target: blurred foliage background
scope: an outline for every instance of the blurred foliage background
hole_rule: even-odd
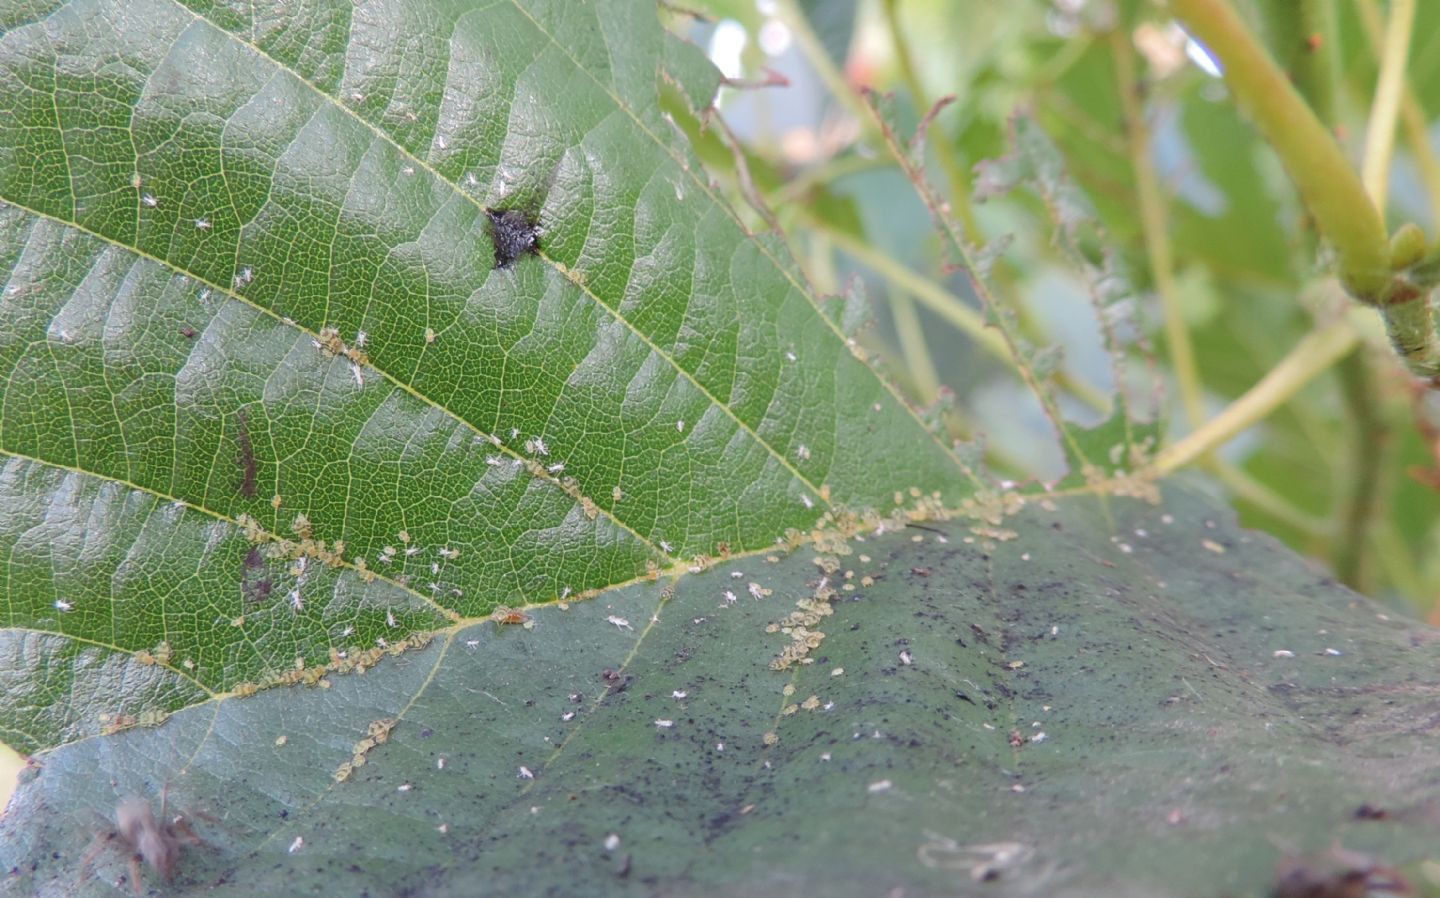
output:
[[[1051,428],[1009,362],[985,343],[969,278],[944,266],[931,220],[906,179],[878,147],[859,89],[892,93],[911,130],[939,97],[954,97],[930,126],[926,163],[973,243],[1013,237],[994,273],[995,290],[1017,307],[1032,339],[1064,348],[1061,383],[1066,413],[1082,424],[1103,420],[1118,375],[1104,350],[1081,277],[1053,245],[1051,214],[1036,196],[1017,192],[982,204],[973,200],[974,163],[1006,155],[1012,116],[1031,115],[1060,147],[1068,170],[1096,205],[1109,247],[1123,256],[1146,334],[1118,376],[1152,400],[1168,442],[1182,438],[1254,387],[1322,324],[1348,315],[1363,335],[1357,347],[1289,386],[1275,410],[1196,462],[1229,497],[1246,525],[1268,531],[1331,568],[1347,585],[1440,624],[1440,402],[1394,360],[1371,310],[1359,309],[1341,293],[1303,207],[1277,159],[1240,112],[1203,54],[1157,3],[1123,0],[691,0],[665,8],[674,28],[704,46],[733,84],[720,92],[721,123],[691,123],[708,167],[733,191],[738,206],[762,197],[819,290],[840,294],[858,277],[874,309],[875,323],[861,338],[917,406],[928,407],[957,440],[983,433],[990,467],[1007,478],[1055,480],[1064,469]],[[1388,7],[1376,0],[1241,0],[1237,4],[1288,72],[1311,65],[1325,91],[1311,101],[1357,166],[1377,78],[1377,55]],[[1432,149],[1440,103],[1440,3],[1418,3],[1390,180],[1388,226],[1414,221],[1434,240],[1440,166]]]

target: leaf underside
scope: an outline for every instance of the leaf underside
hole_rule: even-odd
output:
[[[43,756],[2,823],[8,894],[71,894],[95,818],[127,795],[155,796],[168,782],[171,806],[191,815],[208,847],[187,849],[170,894],[340,893],[405,894],[858,894],[955,895],[1261,895],[1285,853],[1322,851],[1336,842],[1398,865],[1433,853],[1438,759],[1427,747],[1439,702],[1436,634],[1389,618],[1264,537],[1239,530],[1212,501],[1173,485],[1159,508],[1131,500],[1064,499],[1051,512],[1033,506],[1013,520],[1018,539],[982,547],[957,523],[854,541],[835,579],[856,585],[837,596],[812,664],[774,673],[767,664],[787,638],[764,630],[813,591],[819,574],[809,550],[770,563],[755,557],[678,581],[635,584],[599,600],[536,612],[533,629],[478,624],[325,690],[279,690],[187,709],[161,727],[75,743]],[[332,777],[374,720],[399,721],[345,783]],[[125,858],[101,856],[79,894],[112,894]],[[1385,820],[1357,820],[1360,805],[1384,811]],[[753,581],[773,592],[756,600],[745,589]]]

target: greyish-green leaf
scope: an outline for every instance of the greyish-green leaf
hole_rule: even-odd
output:
[[[261,893],[707,895],[1261,896],[1286,854],[1324,853],[1333,843],[1395,865],[1434,856],[1436,644],[1434,631],[1393,621],[1268,539],[1240,530],[1209,501],[1173,486],[1159,508],[1133,500],[1064,499],[1010,520],[1017,538],[986,546],[959,523],[851,541],[827,583],[836,587],[811,663],[775,673],[770,661],[791,638],[767,630],[820,588],[812,550],[771,563],[754,556],[699,575],[623,588],[594,601],[534,612],[533,629],[477,623],[328,690],[275,691],[188,708],[161,727],[77,742],[42,756],[0,826],[7,895],[111,894],[128,867],[125,852],[109,848],[81,867],[97,821],[126,796],[168,797],[207,844],[185,849],[169,895]]]

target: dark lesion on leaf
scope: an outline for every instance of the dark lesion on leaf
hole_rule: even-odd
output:
[[[255,497],[257,490],[257,473],[258,467],[248,429],[248,418],[243,408],[236,411],[237,425],[237,441],[240,453],[241,478],[239,488],[242,496],[248,499]]]
[[[272,592],[273,584],[263,554],[259,548],[251,546],[243,560],[242,585],[242,592],[247,610],[251,606],[266,601]]]
[[[489,231],[494,250],[495,269],[508,269],[518,259],[527,254],[535,254],[539,252],[541,230],[537,217],[533,214],[518,208],[500,209],[486,208],[486,212],[490,225]]]

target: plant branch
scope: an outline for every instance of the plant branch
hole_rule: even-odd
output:
[[[917,273],[866,242],[837,229],[806,210],[806,226],[821,232],[839,248],[876,273],[893,288],[902,290],[973,340],[986,352],[1018,370],[1019,364],[1007,341],[996,329],[987,325],[982,314],[937,283]],[[1064,371],[1056,373],[1054,382],[1091,408],[1102,411],[1109,407],[1109,401],[1102,391]]]
[[[1227,0],[1171,0],[1171,7],[1193,35],[1215,55],[1224,67],[1226,82],[1279,155],[1323,233],[1337,251],[1340,281],[1358,300],[1374,306],[1384,301],[1390,279],[1388,236],[1379,213],[1339,147],[1284,74],[1255,38]]]
[[[1126,31],[1116,29],[1110,36],[1118,90],[1124,111],[1131,165],[1133,170],[1142,232],[1152,278],[1161,302],[1166,340],[1186,417],[1192,430],[1204,422],[1203,394],[1190,336],[1184,317],[1174,276],[1173,254],[1169,240],[1165,201],[1153,163],[1150,135],[1141,101],[1133,47]]]
[[[1376,401],[1378,391],[1371,365],[1363,352],[1351,355],[1338,365],[1336,371],[1346,404],[1351,443],[1348,468],[1344,474],[1336,517],[1338,527],[1332,552],[1336,576],[1359,592],[1370,589],[1368,564],[1372,528],[1380,516],[1383,496],[1382,484],[1390,440],[1390,428]]]
[[[874,129],[863,103],[834,63],[804,12],[798,6],[795,0],[777,0],[776,11],[779,18],[790,31],[800,50],[834,99],[852,115],[866,133],[874,134]]]
[[[1160,453],[1153,468],[1158,475],[1167,474],[1218,448],[1266,416],[1335,362],[1353,350],[1360,340],[1348,320],[1341,319],[1312,332],[1299,341],[1283,359],[1249,390],[1203,426]]]
[[[1362,167],[1362,181],[1377,210],[1383,215],[1388,192],[1388,179],[1397,119],[1405,80],[1405,74],[1415,15],[1415,0],[1392,0],[1390,17],[1386,27],[1379,57],[1380,72],[1367,129]]]
[[[977,243],[983,240],[975,214],[968,178],[957,157],[950,141],[942,133],[939,140],[930,141],[949,184],[952,210],[959,218],[967,239]],[[898,68],[914,105],[922,114],[931,108],[930,100],[924,90],[914,66],[912,57],[902,31],[898,13],[899,0],[884,0],[883,7]]]
[[[902,356],[914,382],[915,391],[921,404],[933,402],[939,393],[941,382],[927,343],[913,299],[902,289],[892,289],[889,293],[888,300]]]
[[[1427,192],[1432,219],[1440,221],[1440,162],[1430,141],[1426,117],[1411,85],[1407,80],[1402,83],[1400,114],[1411,153]],[[1385,26],[1375,0],[1357,0],[1356,8],[1371,50],[1378,62],[1383,52]]]

